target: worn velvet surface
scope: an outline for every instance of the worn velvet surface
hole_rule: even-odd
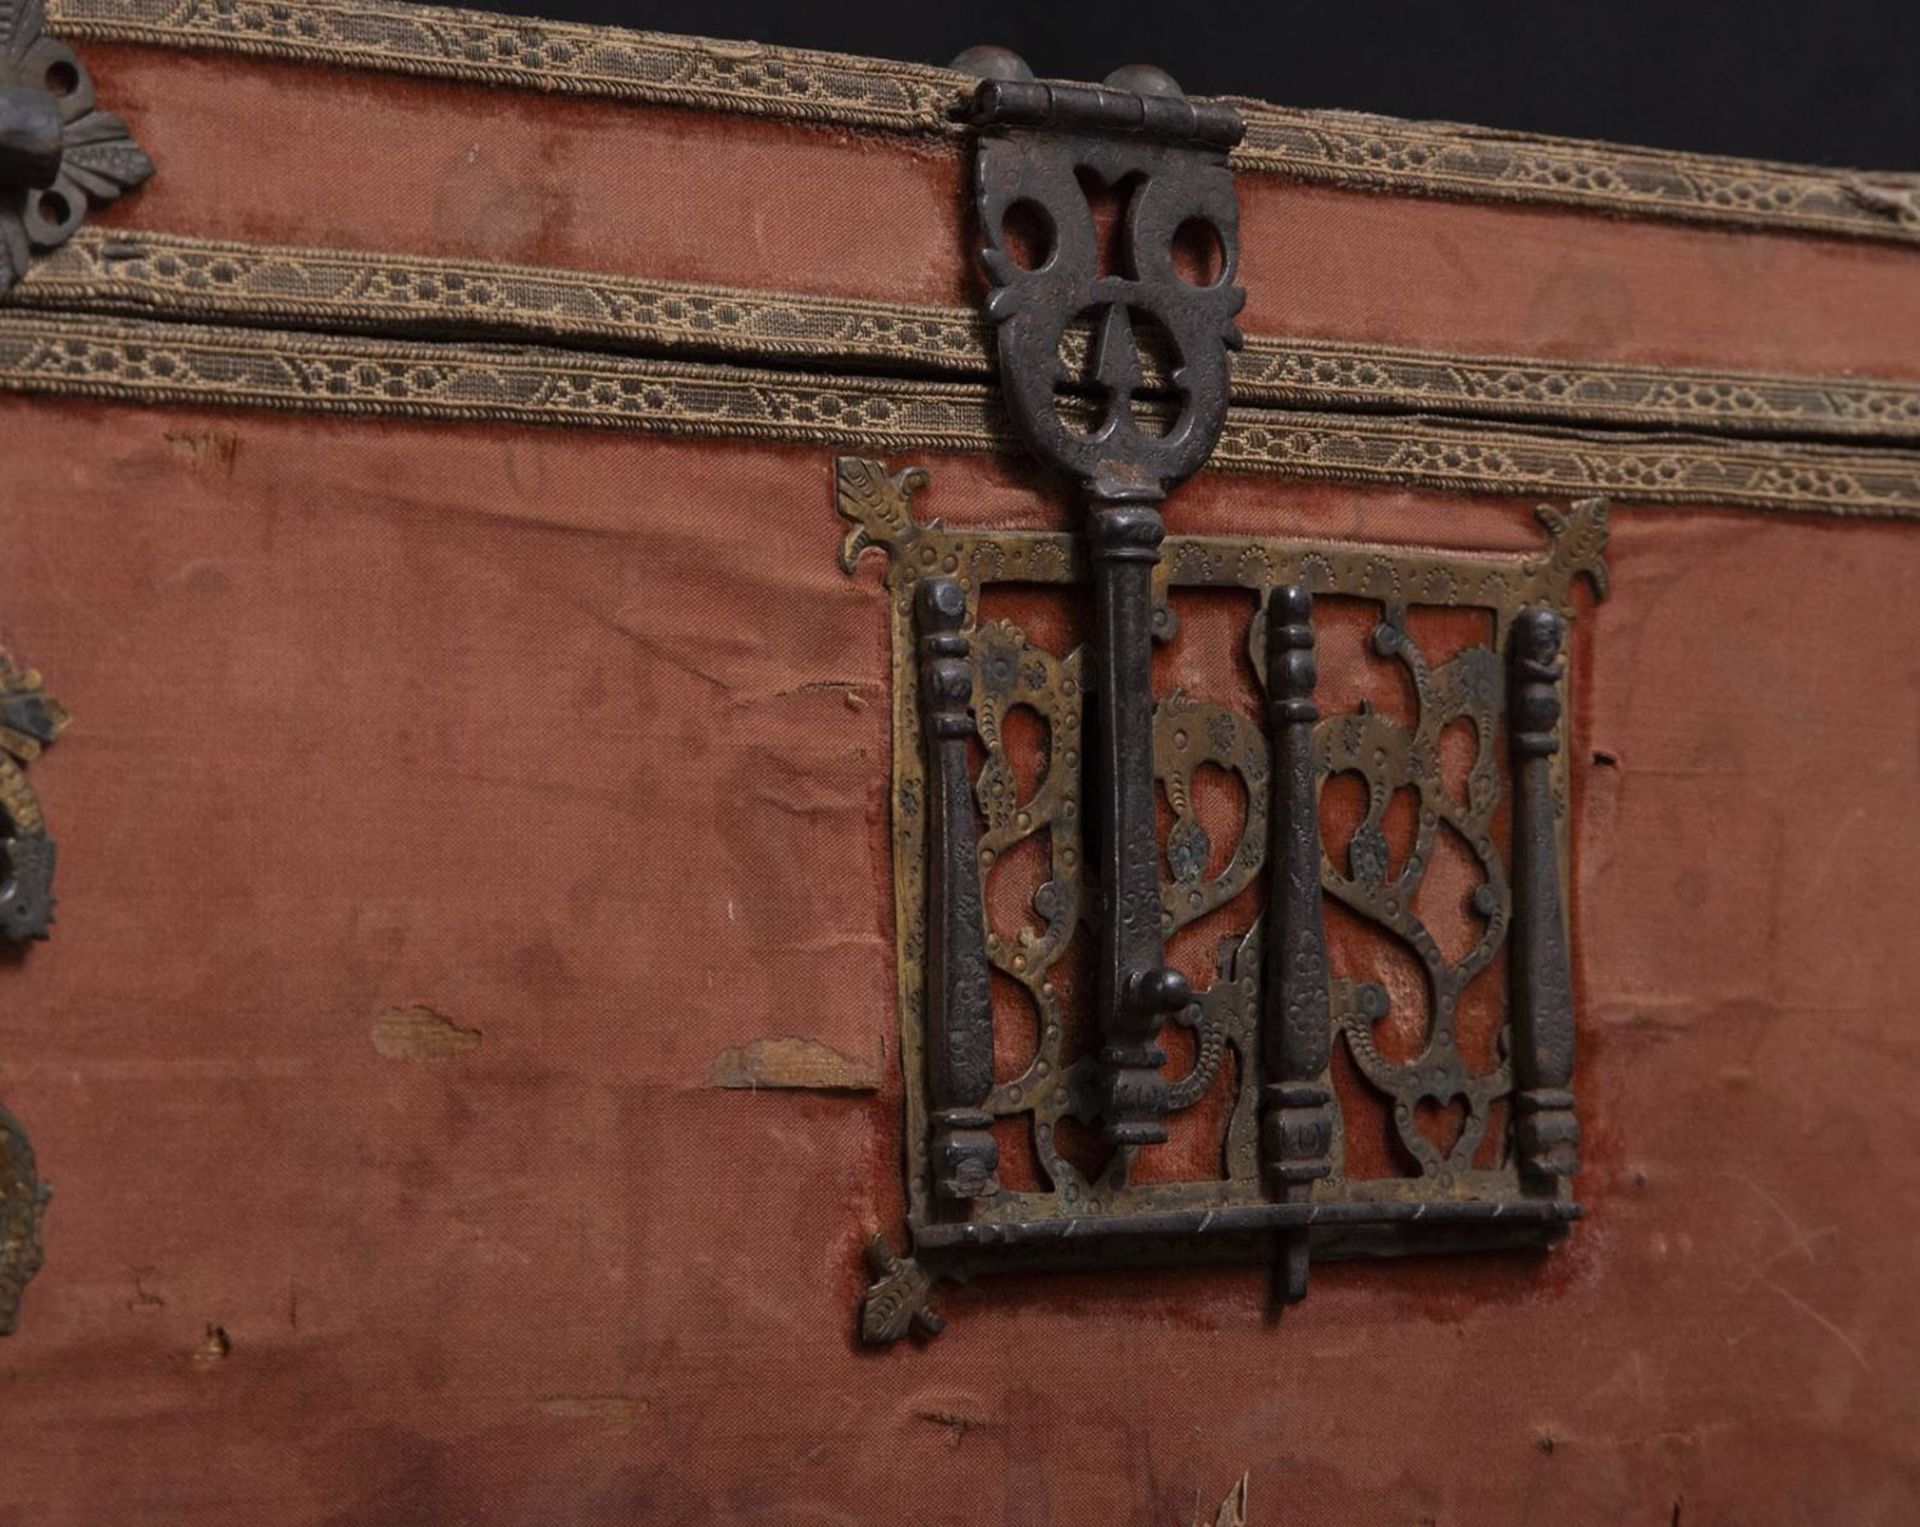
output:
[[[961,305],[978,298],[963,145],[939,141],[152,49],[98,45],[86,51],[102,93],[164,168],[148,186],[101,219],[113,225],[260,242],[469,257],[749,287]],[[1920,375],[1920,317],[1911,247],[1610,219],[1560,210],[1433,202],[1245,176],[1240,185],[1246,328],[1260,334],[1358,340],[1473,353],[1734,367],[1808,374]]]
[[[1253,1523],[1908,1523],[1920,1510],[1913,1012],[1920,980],[1910,909],[1920,895],[1920,679],[1910,639],[1920,551],[1913,527],[1682,509],[1616,513],[1612,596],[1576,626],[1574,900],[1587,1219],[1554,1254],[1316,1267],[1308,1301],[1273,1322],[1262,1268],[1000,1280],[942,1293],[950,1329],[933,1343],[868,1353],[853,1338],[864,1239],[900,1220],[886,789],[887,650],[877,566],[839,572],[829,449],[55,403],[0,400],[0,639],[73,708],[75,724],[31,771],[62,853],[55,938],[0,970],[0,1094],[28,1127],[56,1193],[19,1333],[0,1343],[0,1523],[91,1523],[1186,1523],[1249,1472]],[[1209,475],[1174,501],[1175,529],[1265,529],[1472,547],[1537,545],[1525,502]],[[1062,510],[989,457],[932,457],[924,510],[964,523],[1035,523]],[[764,1038],[804,1039],[841,1058],[855,1091],[717,1087]]]

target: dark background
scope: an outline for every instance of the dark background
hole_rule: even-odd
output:
[[[1097,80],[1118,64],[1145,60],[1167,69],[1191,92],[1253,95],[1285,105],[1343,108],[1716,153],[1873,168],[1920,170],[1920,0],[1535,0],[1316,0],[1312,3],[1014,4],[1004,0],[856,0],[503,0],[481,7],[561,19],[944,63],[969,43],[993,42],[1014,48],[1042,75]]]

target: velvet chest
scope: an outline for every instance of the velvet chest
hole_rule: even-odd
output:
[[[0,1017],[0,1522],[1908,1522],[1920,1511],[1920,1319],[1913,1313],[1920,785],[1920,182],[1186,97],[1155,71],[1046,83],[994,49],[934,68],[357,0],[55,0],[0,9],[0,647],[0,803],[7,820]]]

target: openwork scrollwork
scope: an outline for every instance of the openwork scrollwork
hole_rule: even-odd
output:
[[[1492,832],[1500,791],[1494,739],[1502,711],[1501,658],[1491,647],[1472,646],[1434,670],[1405,626],[1405,609],[1392,608],[1373,636],[1376,651],[1403,664],[1416,692],[1417,721],[1412,728],[1369,708],[1320,722],[1314,743],[1322,775],[1351,771],[1367,784],[1367,812],[1348,842],[1346,871],[1329,864],[1325,877],[1326,892],[1405,943],[1418,957],[1430,989],[1431,1017],[1425,1047],[1414,1060],[1397,1064],[1381,1055],[1372,1027],[1388,1015],[1384,1001],[1348,1009],[1340,1030],[1364,1076],[1393,1100],[1393,1119],[1401,1142],[1425,1172],[1439,1173],[1470,1162],[1488,1125],[1490,1103],[1511,1091],[1511,1070],[1504,1060],[1491,1071],[1474,1072],[1456,1042],[1455,1017],[1465,988],[1488,967],[1506,938],[1512,899]],[[1472,894],[1472,909],[1482,921],[1479,937],[1459,958],[1449,958],[1415,907],[1443,833],[1452,833],[1475,859],[1484,878]],[[1458,720],[1471,725],[1475,746],[1463,800],[1456,800],[1441,776],[1441,732]],[[1412,848],[1391,876],[1384,818],[1397,790],[1413,791],[1417,816]],[[1458,1100],[1465,1110],[1460,1132],[1445,1151],[1417,1124],[1416,1111],[1423,1101],[1446,1106]]]
[[[1245,592],[1248,648],[1267,691],[1267,726],[1221,702],[1176,689],[1154,704],[1152,769],[1164,825],[1156,834],[1156,897],[1163,937],[1210,917],[1231,917],[1209,975],[1169,1018],[1192,1036],[1193,1060],[1167,1069],[1162,1118],[1176,1119],[1222,1093],[1217,1167],[1190,1180],[1151,1180],[1136,1168],[1150,1145],[1114,1144],[1097,1172],[1061,1143],[1066,1122],[1093,1125],[1102,1103],[1094,1057],[1070,1055],[1077,1000],[1061,977],[1101,913],[1085,798],[1091,694],[1086,647],[1048,651],[1014,620],[979,618],[981,596],[998,583],[1064,587],[1089,576],[1084,544],[1055,532],[954,530],[911,511],[925,477],[847,458],[839,470],[850,571],[866,551],[885,551],[895,645],[895,857],[913,1258],[888,1256],[882,1326],[901,1329],[902,1289],[924,1302],[923,1272],[1088,1259],[1120,1243],[1167,1253],[1221,1235],[1257,1250],[1281,1231],[1287,1297],[1303,1291],[1307,1256],[1424,1249],[1437,1244],[1509,1244],[1554,1238],[1577,1212],[1563,1181],[1572,1168],[1570,1002],[1552,980],[1566,963],[1557,892],[1567,786],[1564,751],[1552,751],[1567,679],[1558,644],[1579,577],[1601,584],[1607,509],[1597,499],[1541,515],[1548,543],[1543,555],[1444,553],[1266,537],[1170,536],[1157,586],[1159,640],[1181,641],[1175,603],[1188,588]],[[1041,871],[1028,870],[1027,918],[984,931],[986,954],[1037,1015],[1034,1055],[990,1090],[984,1112],[1025,1126],[1040,1178],[943,1211],[934,1187],[925,1027],[915,1021],[928,980],[927,785],[913,666],[915,591],[931,578],[965,590],[975,759],[969,768],[983,887],[1031,840],[1044,840]],[[1373,652],[1408,675],[1416,705],[1406,721],[1365,706],[1323,716],[1313,701],[1315,596],[1373,601]],[[1375,1036],[1392,1013],[1387,990],[1330,957],[1318,926],[1322,891],[1379,937],[1413,952],[1429,991],[1430,1018],[1419,1055],[1391,1059]],[[1413,1175],[1368,1178],[1349,1172],[1329,1054],[1343,1044],[1413,1160]],[[1419,914],[1420,891],[1449,837],[1476,875],[1473,937],[1450,953]],[[1507,950],[1512,990],[1498,1023],[1492,1065],[1468,1063],[1456,1030],[1461,996]],[[1312,803],[1326,780],[1347,772],[1364,781],[1366,806],[1337,862],[1324,853]],[[1419,606],[1482,611],[1490,635],[1435,664],[1415,633]],[[1246,805],[1230,839],[1213,842],[1196,779],[1223,770]],[[1429,1104],[1464,1110],[1459,1136],[1437,1144],[1416,1117]],[[1409,841],[1394,864],[1388,803],[1404,790],[1417,808]],[[1511,850],[1505,845],[1500,747],[1514,748]],[[1474,1165],[1506,1102],[1511,1146]],[[1044,741],[1023,751],[1009,718],[1027,709]],[[1518,922],[1552,931],[1521,958]],[[1471,740],[1455,767],[1442,737],[1464,731]],[[1236,914],[1244,891],[1265,885],[1265,903]]]

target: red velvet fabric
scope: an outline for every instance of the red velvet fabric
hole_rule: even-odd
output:
[[[0,1342],[0,1521],[27,1523],[1185,1523],[1251,1471],[1251,1522],[1905,1522],[1920,1508],[1920,1328],[1909,1293],[1920,1176],[1907,1024],[1920,990],[1920,830],[1910,614],[1920,550],[1911,526],[1628,508],[1615,517],[1613,597],[1576,624],[1574,888],[1587,1220],[1555,1255],[1316,1267],[1309,1300],[1270,1323],[1264,1269],[999,1280],[942,1293],[951,1328],[933,1344],[864,1352],[852,1336],[864,1238],[900,1218],[886,791],[887,629],[876,567],[841,576],[829,450],[14,400],[0,401],[11,488],[0,492],[0,635],[77,717],[31,774],[62,850],[56,937],[0,971],[0,1093],[30,1130],[56,1194],[19,1334]],[[1526,503],[1220,476],[1191,483],[1171,511],[1177,528],[1273,528],[1421,543],[1534,546]],[[878,1092],[825,1095],[712,1086],[723,1052],[772,1035],[812,1040],[878,1072]],[[988,457],[932,457],[924,510],[972,524],[1059,514]]]
[[[748,287],[960,305],[977,298],[964,152],[957,143],[150,49],[94,45],[87,52],[103,98],[125,115],[162,170],[142,191],[105,214],[110,224],[260,242],[460,256]],[[1376,341],[1432,350],[1734,367],[1795,373],[1920,377],[1920,314],[1913,247],[1634,221],[1552,210],[1391,197],[1242,177],[1244,323],[1251,333]]]

